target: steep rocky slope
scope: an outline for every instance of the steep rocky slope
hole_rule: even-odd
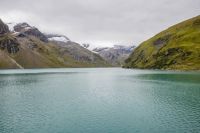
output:
[[[97,53],[103,58],[107,61],[114,66],[122,66],[124,64],[125,58],[126,60],[131,53],[135,47],[136,46],[127,46],[119,45],[115,45],[112,47],[102,47],[93,49],[93,51]]]
[[[6,24],[5,25],[1,19],[0,20],[0,33],[1,35],[5,34],[9,32],[9,28]]]
[[[111,66],[103,59],[97,54],[92,52],[89,50],[84,48],[77,43],[69,40],[67,37],[63,36],[55,35],[57,36],[51,36],[49,39],[50,42],[54,45],[62,58],[69,57],[71,58],[70,64],[86,67],[92,65],[93,67],[104,66]]]
[[[82,47],[78,44],[70,41],[69,38],[66,42],[62,40],[58,41],[56,39],[60,37],[53,35],[47,36],[41,32],[36,28],[31,26],[26,23],[21,23],[14,26],[13,29],[14,31],[10,32],[8,26],[0,20],[0,49],[1,47],[0,54],[0,67],[5,69],[10,68],[42,68],[73,67],[102,67],[109,66],[109,64],[99,56],[86,49]],[[48,39],[54,37],[55,40]],[[82,53],[88,53],[86,55]]]
[[[48,40],[46,36],[42,33],[35,27],[33,27],[26,23],[20,23],[14,26],[14,31],[17,32],[21,33],[21,34],[29,36],[27,35],[29,35],[39,38],[40,40],[44,42],[48,42]]]
[[[146,41],[142,43],[139,47],[138,46],[126,61],[125,60],[126,63],[124,67],[131,68],[153,69],[163,69],[184,70],[200,70],[200,16],[198,16],[193,18],[173,26],[165,30]]]

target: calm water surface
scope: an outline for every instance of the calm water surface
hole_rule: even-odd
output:
[[[46,69],[24,70],[0,70],[0,133],[168,133],[172,132],[183,133],[200,133],[200,72],[174,72],[142,70],[132,70],[117,68],[94,68],[92,69]]]

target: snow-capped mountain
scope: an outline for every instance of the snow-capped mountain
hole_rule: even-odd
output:
[[[25,23],[19,23],[11,22],[6,24],[8,25],[10,31],[13,32],[14,32],[15,35],[18,35],[20,33],[22,34],[23,33],[32,35],[37,37],[41,37],[39,38],[46,41],[50,41],[65,42],[65,43],[71,40],[67,37],[63,35],[55,34],[44,34],[39,31],[36,27],[32,26],[31,26],[28,24],[24,22]]]
[[[65,35],[53,34],[45,34],[39,31],[36,27],[32,26],[31,26],[27,23],[8,23],[9,28],[13,33],[16,36],[22,37],[33,36],[39,39],[44,42],[51,42],[57,45],[61,51],[64,49],[66,49],[68,53],[76,59],[81,60],[93,60],[91,54],[88,53],[98,54],[105,60],[115,66],[119,66],[122,65],[125,59],[128,58],[129,54],[132,52],[135,47],[135,46],[128,44],[122,43],[124,44],[118,44],[111,47],[96,47],[95,49],[94,45],[90,45],[89,43],[85,43],[81,44],[81,45],[72,41],[67,37]]]
[[[34,26],[30,26],[29,24],[24,22],[22,23],[17,23],[11,22],[13,23],[7,23],[8,26],[10,31],[14,33],[15,35],[24,36],[24,37],[27,36],[33,36],[40,39],[40,40],[44,42],[48,42],[48,40],[46,36],[40,31],[35,27]]]
[[[135,46],[131,45],[132,46],[128,45],[130,46],[122,45],[115,45],[112,47],[98,47],[93,49],[92,51],[96,52],[97,53],[107,61],[113,65],[116,66],[124,65],[123,64],[126,58],[128,58],[128,57],[132,52],[134,50]]]
[[[42,33],[39,29],[26,23],[9,23],[8,26],[0,19],[0,45],[1,49],[0,54],[1,63],[0,68],[47,68],[54,67],[52,68],[59,67],[101,67],[110,66],[110,64],[104,60],[101,56],[89,50],[84,48],[79,44],[70,40],[70,39],[63,35],[51,34],[46,34]],[[9,55],[12,54],[12,56]]]

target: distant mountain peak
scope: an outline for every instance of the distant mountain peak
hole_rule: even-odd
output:
[[[115,66],[118,66],[123,64],[125,59],[128,58],[128,57],[132,52],[135,47],[134,45],[128,45],[128,46],[121,44],[117,44],[111,47],[97,47],[92,50],[93,51],[100,55],[103,58],[110,63]]]
[[[48,42],[48,40],[46,36],[40,31],[35,27],[34,26],[30,26],[28,23],[24,22],[22,23],[16,23],[18,24],[14,23],[8,23],[9,27],[9,28],[12,32],[16,32],[24,35],[33,36],[40,39],[40,40],[44,42]]]

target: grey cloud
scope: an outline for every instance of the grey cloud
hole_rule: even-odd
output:
[[[21,20],[26,21],[38,27],[45,32],[55,32],[67,35],[73,40],[80,42],[134,42],[136,46],[141,42],[157,33],[162,30],[174,24],[186,19],[199,15],[200,11],[199,4],[200,6],[200,0],[147,0],[86,0],[75,0],[71,1],[67,0],[19,0],[16,1],[12,0],[1,0],[0,9],[0,17],[2,16],[8,21],[14,21]]]

